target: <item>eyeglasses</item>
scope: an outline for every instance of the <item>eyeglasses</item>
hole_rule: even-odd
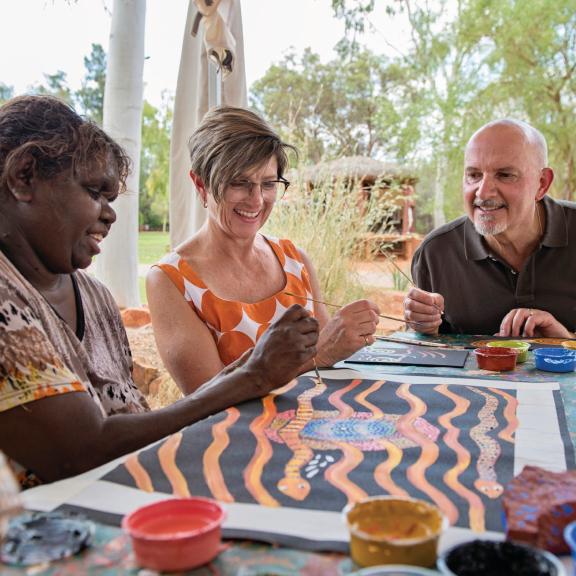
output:
[[[259,185],[263,200],[267,202],[276,202],[281,200],[289,186],[290,182],[284,179],[275,181],[255,182],[244,180],[233,181],[229,184],[226,193],[226,200],[233,202],[241,202],[251,197],[254,186]]]

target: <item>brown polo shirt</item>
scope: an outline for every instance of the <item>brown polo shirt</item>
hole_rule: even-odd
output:
[[[501,321],[507,313],[516,308],[533,308],[549,312],[572,333],[576,330],[576,203],[556,200],[546,196],[542,201],[545,209],[546,223],[544,234],[532,253],[525,261],[520,272],[516,272],[505,260],[489,247],[482,236],[478,234],[468,216],[461,217],[431,232],[416,252],[412,262],[412,276],[417,286],[424,290],[441,294],[445,300],[445,313],[439,331],[443,333],[490,335],[499,332]]]

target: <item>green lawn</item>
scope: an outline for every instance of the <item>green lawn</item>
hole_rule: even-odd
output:
[[[138,245],[138,260],[139,264],[154,264],[166,255],[168,246],[170,242],[170,237],[169,233],[155,232],[139,232]],[[140,298],[142,302],[147,302],[144,277],[139,277],[139,284]]]
[[[139,288],[140,298],[141,302],[147,302],[147,298],[146,291],[145,287],[146,279],[145,277],[139,277]]]
[[[167,249],[166,249],[170,242],[170,237],[169,233],[155,232],[140,232],[138,242],[138,260],[139,264],[154,264],[167,254]]]

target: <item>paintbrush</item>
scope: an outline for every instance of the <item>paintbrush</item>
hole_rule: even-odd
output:
[[[338,308],[343,308],[343,305],[339,305],[315,299],[293,294],[285,291],[283,293],[287,295],[322,304]],[[408,323],[411,324],[415,324],[419,326],[423,325],[414,321],[409,321],[402,318],[398,318],[380,314],[379,317],[381,318],[390,319],[395,321]]]
[[[374,335],[374,338],[378,340],[409,344],[414,345],[434,347],[451,348],[451,345],[431,342],[427,342],[411,339],[406,339],[390,337],[386,337]]]
[[[413,287],[418,288],[416,285],[394,261],[379,245],[374,242],[371,242],[392,264],[406,279]],[[441,315],[445,314],[437,305],[433,304],[433,306],[437,308]]]
[[[313,358],[314,369],[315,371],[320,384],[323,384],[319,371],[317,365],[315,361],[315,358]]]

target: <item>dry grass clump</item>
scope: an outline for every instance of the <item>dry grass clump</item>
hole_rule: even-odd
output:
[[[147,396],[147,400],[152,410],[155,410],[169,406],[183,397],[182,393],[172,378],[170,377],[161,387],[157,396]]]
[[[276,205],[263,231],[275,237],[290,239],[293,243],[307,252],[316,270],[324,299],[329,302],[344,304],[367,297],[368,293],[363,287],[357,274],[352,265],[353,260],[362,255],[363,235],[369,231],[383,232],[392,209],[386,200],[398,193],[394,187],[386,189],[380,180],[370,189],[360,189],[356,180],[340,179],[334,180],[326,175],[321,175],[310,190],[303,178],[303,169],[293,175],[288,199],[282,201]],[[329,308],[331,315],[337,310]]]

